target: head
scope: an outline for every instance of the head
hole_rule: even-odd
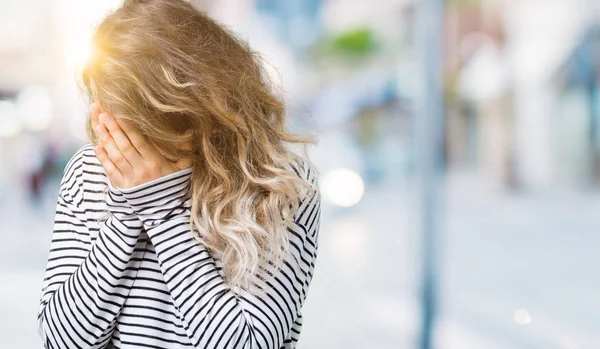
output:
[[[173,159],[191,159],[194,167],[189,195],[192,201],[192,226],[198,238],[223,265],[225,277],[232,289],[253,289],[249,282],[260,269],[278,264],[287,249],[288,241],[285,225],[290,224],[302,194],[315,189],[290,169],[289,164],[297,164],[301,157],[289,149],[287,145],[315,143],[313,138],[294,135],[285,129],[285,105],[273,92],[258,55],[230,32],[183,0],[126,0],[123,6],[108,16],[98,27],[93,39],[94,53],[83,72],[83,81],[91,99],[104,111],[129,121],[153,142],[162,154]],[[96,139],[88,119],[88,134],[94,143]],[[303,158],[309,160],[305,150]]]

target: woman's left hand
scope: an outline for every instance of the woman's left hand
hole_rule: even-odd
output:
[[[148,140],[125,120],[116,118],[106,113],[100,113],[99,108],[93,104],[90,114],[95,132],[100,142],[94,149],[96,155],[106,172],[113,187],[120,189],[126,189],[134,187],[192,166],[191,160],[181,160],[173,162],[161,155],[152,143]]]

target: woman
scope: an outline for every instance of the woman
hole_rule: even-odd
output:
[[[39,331],[46,348],[295,348],[303,321],[301,310],[314,272],[320,220],[320,198],[316,170],[306,155],[300,156],[285,147],[285,143],[306,144],[312,140],[292,135],[284,129],[284,106],[272,93],[257,57],[247,46],[185,1],[166,0],[128,1],[100,24],[94,38],[95,53],[84,71],[83,80],[93,102],[87,128],[93,143],[81,147],[66,166],[60,188],[53,234],[38,315]]]

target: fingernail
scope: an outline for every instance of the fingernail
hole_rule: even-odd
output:
[[[108,114],[103,114],[104,116],[104,123],[108,125],[111,125],[113,121],[113,118]]]
[[[100,145],[98,145],[94,147],[94,151],[97,157],[101,155],[102,153],[102,149]]]
[[[97,135],[103,140],[105,140],[106,136],[106,134],[102,126],[100,125],[95,128]]]

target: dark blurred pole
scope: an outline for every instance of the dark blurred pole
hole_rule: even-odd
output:
[[[419,349],[432,349],[435,322],[438,305],[438,266],[439,256],[441,207],[440,202],[440,185],[443,156],[443,123],[442,110],[443,106],[442,79],[443,50],[442,48],[443,0],[416,0],[416,43],[421,70],[422,89],[418,95],[415,129],[419,180],[419,198],[420,212],[419,223],[421,238],[421,316],[421,331],[419,339]]]

